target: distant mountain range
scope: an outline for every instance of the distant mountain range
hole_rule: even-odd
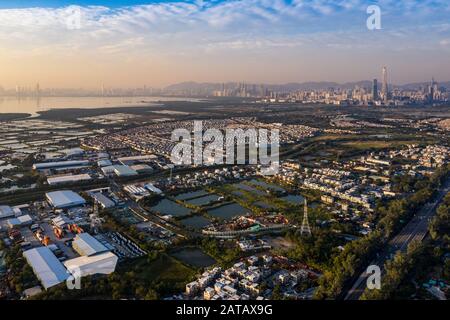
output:
[[[261,85],[270,90],[280,92],[287,92],[303,90],[322,90],[330,88],[341,89],[352,89],[356,86],[367,88],[372,87],[372,81],[364,80],[366,81],[349,82],[345,83],[329,82],[309,82],[297,83],[275,84],[262,84],[246,83],[247,87],[261,87]],[[209,83],[187,82],[183,82],[167,86],[163,91],[210,91],[221,90],[223,85],[222,83]],[[409,89],[416,90],[428,86],[430,82],[423,82],[419,83],[412,83],[401,85],[389,84],[394,87],[407,90]],[[224,83],[226,88],[235,88],[239,86],[239,82],[229,82]],[[439,87],[443,87],[450,91],[450,81],[438,83]],[[381,81],[379,80],[378,88],[381,88]]]

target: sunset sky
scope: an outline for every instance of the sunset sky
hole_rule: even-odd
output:
[[[380,78],[382,65],[388,66],[390,81],[397,84],[427,81],[433,76],[439,81],[450,81],[450,0],[386,0],[376,1],[354,0],[304,0],[284,1],[278,0],[204,1],[70,1],[1,1],[0,3],[0,86],[11,88],[17,84],[25,86],[40,82],[42,87],[99,87],[102,83],[106,86],[131,87],[144,85],[158,87],[182,81],[214,82],[237,81],[276,83],[315,81],[331,81],[344,82]],[[382,30],[369,31],[366,26],[367,8],[371,4],[377,4],[381,9]],[[74,14],[79,9],[81,13],[80,29],[73,29]]]

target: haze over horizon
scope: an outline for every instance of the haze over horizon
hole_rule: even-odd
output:
[[[381,67],[387,65],[389,72],[389,83],[400,84],[429,81],[433,77],[438,81],[449,81],[450,59],[450,2],[443,0],[407,1],[325,0],[293,1],[271,0],[191,1],[93,1],[75,1],[80,7],[69,6],[73,1],[3,1],[0,5],[0,39],[2,46],[0,53],[0,86],[11,88],[17,85],[30,86],[38,82],[44,87],[61,88],[97,88],[103,84],[108,87],[136,87],[144,85],[158,87],[186,81],[205,82],[236,82],[284,84],[292,82],[327,81],[342,83],[381,78]],[[366,26],[367,8],[372,3],[381,7],[382,30],[369,31]],[[81,12],[80,29],[68,28],[67,21],[78,8]]]

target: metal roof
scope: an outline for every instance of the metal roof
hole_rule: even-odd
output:
[[[137,175],[137,172],[129,167],[130,166],[122,165],[115,165],[114,168],[114,172],[119,176],[128,176]]]
[[[110,199],[106,196],[99,192],[94,194],[91,196],[103,206],[101,207],[107,208],[114,207],[115,205],[115,203]]]
[[[21,225],[21,221],[20,223],[19,219],[15,218],[10,218],[12,219],[8,219],[7,222],[8,226],[11,228],[15,226],[19,226]]]
[[[96,274],[109,274],[115,271],[118,259],[116,255],[110,252],[106,252],[92,256],[84,256],[68,260],[64,262],[64,264],[68,271],[75,275],[78,273],[80,276],[84,276]]]
[[[59,227],[63,227],[68,224],[72,224],[74,222],[71,219],[65,216],[63,216],[61,215],[57,217],[52,219],[52,223],[55,225]]]
[[[67,167],[71,166],[88,165],[90,162],[87,160],[72,160],[70,161],[61,161],[53,162],[37,163],[33,165],[33,169],[37,170],[42,169],[48,169],[58,167]]]
[[[60,183],[76,182],[80,181],[91,180],[92,178],[89,174],[85,174],[73,175],[69,174],[71,175],[56,176],[52,176],[47,178],[47,181],[49,185],[54,185]]]
[[[94,237],[87,233],[82,233],[77,235],[74,239],[72,243],[73,248],[81,255],[84,256],[89,256],[103,252],[108,251],[108,249],[96,239]]]
[[[108,166],[112,165],[112,162],[108,159],[102,159],[104,160],[99,160],[97,163],[98,166],[101,167]]]
[[[59,191],[51,192],[47,193],[46,196],[49,201],[54,207],[59,208],[65,208],[80,205],[87,203],[86,202],[83,198],[73,191],[63,190],[64,191]]]
[[[63,265],[52,252],[49,248],[45,247],[39,247],[29,250],[25,251],[23,254],[26,259],[32,268],[37,277],[41,282],[45,289],[52,287],[66,280],[69,275]]]
[[[13,209],[9,206],[0,206],[0,219],[5,218],[14,217],[15,215]]]

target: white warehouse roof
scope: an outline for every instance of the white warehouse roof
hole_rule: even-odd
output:
[[[47,178],[47,181],[49,185],[54,185],[64,183],[76,182],[83,181],[91,180],[93,178],[88,174],[81,174],[77,175],[68,175],[56,176],[52,176]]]
[[[34,221],[33,220],[30,215],[26,214],[28,215],[24,215],[17,217],[17,218],[21,224],[22,225],[30,224]]]
[[[108,249],[96,239],[88,233],[83,233],[76,235],[72,243],[72,246],[80,255],[85,256],[90,256],[107,251],[108,251]]]
[[[109,274],[114,272],[117,264],[118,258],[116,255],[110,252],[106,252],[92,256],[83,256],[65,261],[64,264],[68,271],[74,275],[74,276],[78,275],[82,277],[85,276],[97,274]]]
[[[66,167],[81,166],[90,164],[91,163],[87,160],[75,160],[71,161],[63,161],[53,162],[37,163],[33,165],[33,169],[38,170],[48,169],[62,167]]]
[[[39,247],[29,250],[25,251],[23,254],[27,261],[29,263],[37,277],[41,282],[45,289],[52,287],[66,280],[69,275],[63,265],[56,257],[49,248],[45,247]]]
[[[64,191],[59,191],[51,192],[47,193],[46,196],[50,204],[56,208],[67,208],[71,207],[85,204],[86,202],[83,198],[73,191],[63,190]]]
[[[154,184],[149,183],[145,185],[145,188],[154,193],[158,194],[162,194],[162,190],[161,190],[153,185]]]

